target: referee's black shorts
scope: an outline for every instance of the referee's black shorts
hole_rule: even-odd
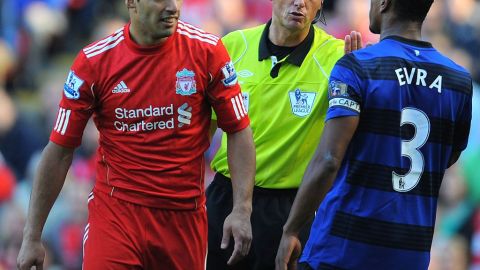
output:
[[[207,199],[208,230],[208,243],[207,270],[221,270],[225,269],[246,270],[266,270],[275,269],[275,260],[276,254],[282,233],[282,229],[287,219],[297,191],[297,189],[268,189],[257,187],[254,188],[253,197],[253,209],[251,218],[253,239],[250,251],[247,257],[235,265],[230,267],[226,264],[233,251],[233,239],[231,239],[229,248],[225,250],[220,249],[223,230],[223,224],[225,219],[231,211],[233,206],[232,187],[230,179],[221,174],[217,173],[206,191]],[[308,225],[304,228],[300,234],[300,239],[303,247],[308,237],[313,216]]]

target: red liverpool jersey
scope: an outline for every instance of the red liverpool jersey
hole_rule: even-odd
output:
[[[180,20],[174,34],[159,46],[141,47],[131,39],[128,24],[108,37],[92,44],[82,50],[74,61],[65,84],[57,120],[50,137],[51,141],[65,147],[77,147],[80,143],[84,128],[92,114],[100,135],[97,153],[97,179],[95,188],[122,199],[147,206],[171,209],[185,209],[199,207],[204,201],[204,152],[209,146],[209,129],[212,106],[218,117],[218,126],[228,133],[234,133],[247,127],[249,123],[234,68],[220,39]]]

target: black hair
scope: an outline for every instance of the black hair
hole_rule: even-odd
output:
[[[325,0],[323,1],[322,2],[322,6],[317,12],[313,20],[312,19],[312,24],[316,24],[317,22],[321,22],[322,24],[327,25],[326,22],[325,16],[324,14],[324,10],[325,6],[324,6],[326,2],[334,2],[332,1]]]
[[[316,15],[312,21],[312,24],[315,24],[320,21],[322,24],[327,25],[326,23],[325,14],[324,16],[323,8],[319,10],[318,10],[316,14]]]
[[[419,22],[422,23],[425,19],[434,1],[435,0],[394,0],[393,3],[394,12],[398,15],[398,20]]]

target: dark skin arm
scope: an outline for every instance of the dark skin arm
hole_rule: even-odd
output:
[[[301,252],[301,246],[298,235],[302,228],[314,214],[320,204],[331,187],[333,182],[340,167],[345,153],[358,125],[359,117],[355,116],[331,119],[326,123],[320,143],[313,157],[308,166],[294,202],[286,224],[284,225],[283,232],[276,258],[276,270],[296,269],[296,262]]]
[[[26,270],[30,270],[32,266],[36,266],[36,269],[43,269],[43,264],[45,255],[45,251],[41,243],[41,235],[48,215],[64,184],[67,173],[72,161],[74,149],[65,148],[49,141],[43,152],[34,181],[29,205],[29,209],[26,224],[24,230],[22,245],[17,260],[17,269]]]
[[[452,152],[452,154],[448,163],[448,168],[450,167],[457,162],[460,156],[461,152],[462,151],[456,151]]]

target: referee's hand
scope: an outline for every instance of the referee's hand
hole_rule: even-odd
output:
[[[348,54],[354,51],[359,50],[363,48],[361,33],[356,31],[352,31],[350,34],[345,36],[345,42],[344,53],[347,54]]]
[[[223,233],[221,245],[221,249],[226,249],[229,245],[231,237],[233,236],[234,242],[234,249],[232,254],[227,263],[229,265],[233,265],[239,261],[249,253],[251,243],[252,239],[252,233],[250,219],[250,213],[244,213],[240,211],[236,211],[235,208],[225,220],[223,228]]]

